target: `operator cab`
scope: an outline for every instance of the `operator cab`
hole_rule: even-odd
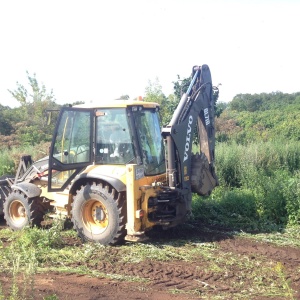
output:
[[[141,106],[137,107],[97,109],[96,114],[96,141],[95,164],[139,164],[143,163],[146,175],[155,175],[165,172],[164,155],[164,150],[162,138],[160,133],[160,129],[159,117],[156,109],[145,109]]]
[[[145,102],[147,105],[139,104],[121,105],[117,107],[85,108],[83,107],[66,107],[61,110],[50,152],[50,157],[49,162],[51,182],[49,188],[54,191],[62,190],[84,168],[90,165],[120,165],[133,164],[144,165],[144,176],[151,176],[161,174],[165,172],[165,156],[164,145],[161,133],[160,121],[157,104],[150,103]]]

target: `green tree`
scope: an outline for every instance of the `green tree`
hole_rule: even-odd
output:
[[[228,106],[220,115],[217,121],[217,136],[219,141],[231,140],[241,144],[248,144],[249,142],[260,141],[290,140],[299,141],[300,137],[299,121],[300,117],[300,104],[299,99],[300,93],[286,94],[279,92],[273,92],[269,94],[265,93],[250,95],[252,94],[238,94]]]
[[[179,75],[177,75],[178,79],[176,82],[173,82],[174,95],[175,95],[179,102],[183,94],[187,92],[188,89],[192,79],[191,77],[185,78],[181,80]],[[214,86],[212,87],[213,91],[213,96],[215,113],[217,110],[217,103],[219,96],[219,91],[218,87]]]
[[[217,102],[216,104],[215,113],[216,117],[219,117],[222,113],[228,106],[228,104],[224,102]]]
[[[22,144],[30,145],[34,145],[43,141],[50,141],[52,135],[54,124],[47,124],[47,119],[45,115],[45,111],[51,109],[57,109],[59,106],[55,102],[55,98],[52,90],[48,92],[44,84],[39,84],[35,73],[32,77],[27,70],[26,72],[28,81],[28,88],[18,82],[15,90],[8,90],[13,97],[20,103],[21,107],[16,110],[20,116],[19,123],[14,124],[15,130]]]
[[[12,133],[13,128],[10,121],[10,113],[9,115],[10,108],[8,107],[2,106],[0,103],[0,135],[8,135]]]
[[[191,77],[186,78],[182,79],[181,80],[179,75],[177,75],[178,79],[177,81],[173,82],[174,95],[175,95],[179,102],[182,96],[187,90],[189,86],[191,81]]]
[[[256,111],[263,111],[275,109],[281,109],[285,110],[294,105],[299,109],[300,99],[300,92],[296,93],[288,94],[278,91],[270,93],[252,94],[237,94],[229,104],[230,110],[235,110],[240,112],[243,111],[255,112]]]
[[[155,102],[159,104],[160,104],[160,114],[162,122],[163,125],[167,125],[176,107],[177,106],[174,107],[172,99],[175,97],[171,95],[168,99],[162,91],[162,87],[157,77],[154,82],[150,81],[150,79],[148,85],[145,89],[145,95],[144,100],[150,102]]]
[[[158,78],[157,77],[153,83],[151,80],[149,80],[148,85],[145,89],[145,95],[144,100],[150,102],[155,102],[159,104],[162,104],[166,97],[162,91],[162,87],[160,83]]]
[[[116,99],[119,100],[128,100],[130,98],[129,95],[125,94],[127,95],[122,95],[118,98]]]

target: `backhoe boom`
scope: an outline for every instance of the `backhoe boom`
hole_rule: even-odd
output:
[[[184,190],[191,190],[191,185],[192,175],[196,171],[192,169],[192,143],[196,126],[198,129],[198,137],[203,168],[205,168],[206,158],[208,163],[208,169],[204,176],[208,177],[211,184],[208,193],[217,185],[217,178],[214,171],[215,129],[214,126],[214,107],[212,83],[210,71],[207,65],[193,67],[192,78],[190,85],[186,93],[183,94],[180,101],[168,126],[163,129],[162,133],[166,141],[167,147],[167,167],[168,183],[171,188],[178,188]],[[207,179],[203,177],[203,182]],[[199,170],[200,173],[204,170]]]

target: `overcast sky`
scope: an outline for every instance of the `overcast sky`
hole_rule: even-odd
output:
[[[57,103],[63,104],[78,101],[92,102],[114,99],[121,95],[127,94],[132,97],[143,95],[149,80],[154,81],[158,78],[167,97],[173,90],[173,84],[178,74],[183,78],[189,76],[193,65],[208,64],[211,70],[214,85],[221,83],[219,100],[229,102],[237,93],[256,93],[278,91],[290,93],[300,91],[300,40],[299,36],[300,22],[300,1],[284,0],[229,0],[223,1],[211,0],[207,1],[197,0],[89,0],[81,1],[53,0],[49,1],[37,0],[11,0],[0,2],[0,104],[14,107],[17,103],[7,90],[16,88],[17,81],[23,84],[27,83],[26,70],[31,74],[35,73],[38,80],[46,85],[47,90],[53,89]]]

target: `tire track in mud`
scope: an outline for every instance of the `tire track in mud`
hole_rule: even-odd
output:
[[[274,281],[278,280],[279,272],[281,272],[286,281],[290,284],[294,291],[300,292],[300,276],[299,272],[300,268],[300,249],[287,246],[277,246],[267,242],[256,241],[251,239],[242,238],[238,238],[224,239],[218,243],[219,248],[220,246],[220,251],[225,252],[231,253],[234,255],[246,256],[255,261],[258,260],[272,262],[274,266],[274,273],[278,275],[276,276],[270,274],[271,279],[273,277]],[[276,271],[276,265],[281,267],[281,271]]]
[[[213,257],[223,256],[224,261],[221,260],[216,263],[216,269],[212,268],[212,260],[206,260],[201,257],[192,262],[187,262],[178,260],[161,262],[157,261],[148,260],[138,263],[129,263],[121,262],[117,260],[113,262],[99,262],[96,267],[98,271],[108,274],[112,274],[136,277],[148,280],[148,284],[154,288],[163,291],[175,289],[185,291],[195,290],[199,293],[215,294],[224,291],[229,294],[237,291],[236,282],[242,281],[247,282],[246,286],[251,286],[253,278],[248,278],[247,274],[254,273],[261,267],[259,264],[264,261],[269,267],[274,269],[265,280],[279,281],[280,280],[274,268],[278,262],[283,264],[286,280],[290,280],[293,290],[300,290],[300,276],[298,272],[294,272],[294,270],[300,270],[300,249],[288,247],[280,247],[270,244],[242,238],[223,238],[215,243],[217,249]],[[241,261],[241,264],[231,264],[226,262],[226,258],[234,257],[235,262]],[[252,261],[252,269],[248,266],[242,267],[242,261]],[[118,250],[114,248],[114,256],[118,257]]]
[[[225,239],[219,242],[218,245],[222,251],[237,253],[242,255],[257,256],[257,255],[265,257],[272,260],[287,264],[296,265],[300,263],[300,249],[289,247],[277,246],[269,243],[256,241],[254,240],[243,238],[233,238],[231,239]]]
[[[300,249],[289,247],[278,246],[265,242],[258,242],[253,239],[248,239],[240,237],[235,237],[229,234],[211,231],[200,231],[189,233],[188,229],[185,236],[190,242],[194,237],[199,243],[199,240],[204,243],[214,243],[214,253],[211,258],[207,258],[199,256],[194,257],[194,261],[183,261],[179,260],[169,261],[159,261],[147,260],[137,263],[126,263],[119,260],[123,252],[116,247],[109,248],[109,261],[102,255],[103,260],[96,255],[84,264],[91,270],[96,270],[102,273],[107,274],[136,277],[147,280],[147,283],[141,283],[133,282],[138,286],[145,286],[154,292],[159,291],[166,293],[167,291],[176,289],[185,292],[195,291],[199,294],[208,295],[220,294],[221,291],[227,294],[232,294],[239,291],[236,283],[240,281],[245,281],[243,287],[247,290],[253,283],[249,277],[250,273],[255,271],[255,263],[265,262],[258,267],[264,267],[264,264],[273,267],[278,263],[282,264],[284,268],[285,277],[291,284],[293,291],[300,291]],[[253,262],[252,267],[248,269],[241,265],[227,264],[226,258],[230,259],[230,257],[234,257],[234,261],[243,260]],[[72,245],[81,246],[81,242],[72,239],[64,241],[66,245]],[[279,283],[280,277],[275,274],[269,274],[267,279]],[[174,235],[168,238],[163,237],[163,241],[168,241],[179,238],[175,232]],[[220,255],[224,260],[213,261],[213,259],[217,259]],[[82,264],[74,262],[73,267]],[[105,282],[114,282],[106,278]],[[96,285],[99,279],[93,279]],[[268,284],[269,280],[263,283]],[[117,284],[122,285],[119,281]]]
[[[149,284],[156,286],[157,289],[164,290],[174,289],[183,290],[196,290],[200,292],[203,290],[207,292],[211,291],[215,292],[218,291],[230,291],[234,292],[230,285],[230,280],[234,279],[234,275],[229,273],[223,274],[217,273],[216,275],[214,272],[205,270],[206,266],[202,265],[202,268],[200,263],[190,263],[178,261],[172,262],[162,262],[145,261],[145,262],[136,264],[128,263],[118,263],[114,265],[103,262],[97,265],[97,270],[107,274],[118,274],[142,278],[149,280]]]

